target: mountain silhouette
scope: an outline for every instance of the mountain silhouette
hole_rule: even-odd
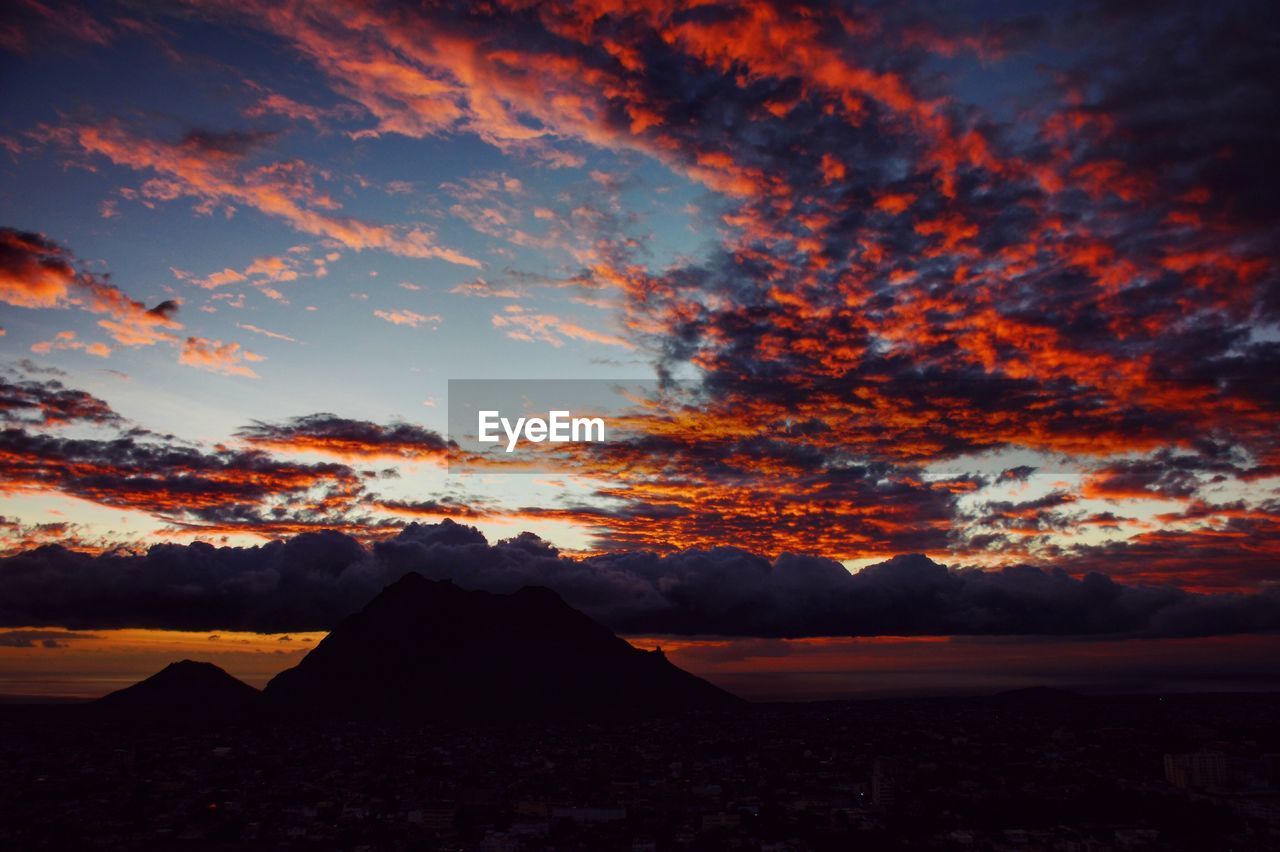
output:
[[[175,717],[208,716],[235,714],[250,708],[260,697],[260,691],[237,679],[212,663],[184,660],[171,664],[145,680],[107,695],[94,702],[94,706],[103,711],[140,716],[162,715]]]
[[[263,694],[268,707],[310,714],[505,717],[556,714],[586,715],[609,711],[644,712],[733,706],[741,700],[671,664],[660,650],[648,652],[633,647],[544,587],[527,587],[508,595],[461,589],[448,580],[432,581],[412,572],[386,588],[360,612],[346,618],[295,667],[280,673],[268,685]]]

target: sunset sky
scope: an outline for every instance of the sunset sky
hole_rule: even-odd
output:
[[[672,659],[704,672],[938,670],[977,656],[1034,677],[1034,660],[1104,658],[1167,674],[1166,662],[1232,660],[1261,675],[1280,626],[1280,326],[1277,12],[1270,3],[818,4],[715,2],[387,3],[361,0],[66,3],[18,0],[0,24],[0,550],[9,556],[53,543],[79,552],[40,551],[0,562],[0,693],[36,692],[40,671],[79,681],[56,694],[94,694],[93,673],[150,671],[164,654],[192,655],[239,630],[250,679],[297,661],[298,647],[406,569],[488,589],[542,581],[615,629],[650,642],[681,635]],[[448,379],[680,379],[680,394],[631,421],[625,438],[583,450],[554,474],[449,473]]]

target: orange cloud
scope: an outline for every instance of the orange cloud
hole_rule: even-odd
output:
[[[443,319],[437,315],[425,315],[406,309],[399,309],[394,311],[377,310],[373,312],[376,317],[395,325],[401,325],[416,328],[426,324],[438,326]]]
[[[520,305],[508,305],[505,313],[492,315],[492,323],[495,328],[503,329],[509,338],[528,342],[541,341],[558,348],[564,345],[565,339],[579,340],[630,349],[634,348],[632,343],[620,337],[589,329],[551,314],[526,312]]]
[[[202,212],[232,203],[244,204],[265,214],[282,219],[298,231],[330,239],[352,250],[379,249],[406,257],[438,259],[465,266],[480,267],[479,262],[459,252],[436,245],[433,235],[419,228],[399,229],[330,214],[340,205],[315,187],[308,169],[302,162],[278,162],[254,168],[242,168],[241,156],[214,148],[195,136],[174,145],[140,137],[126,131],[118,122],[72,127],[72,136],[81,149],[137,171],[152,171],[159,176],[143,184],[138,194],[145,200],[171,200],[184,196],[199,199]]]
[[[188,337],[183,343],[179,359],[181,363],[214,373],[251,378],[258,378],[258,374],[243,362],[257,362],[265,359],[261,356],[242,348],[238,343],[195,337]]]
[[[179,304],[166,300],[151,309],[127,296],[116,287],[97,275],[76,270],[73,256],[63,247],[40,235],[0,227],[0,301],[26,308],[60,308],[79,307],[92,313],[109,315],[98,323],[122,346],[136,346],[176,340],[168,331],[183,328],[174,318]],[[93,354],[102,354],[103,344],[89,344]]]

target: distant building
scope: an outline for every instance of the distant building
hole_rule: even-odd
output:
[[[884,809],[891,808],[898,800],[901,772],[901,768],[897,761],[886,758],[876,758],[873,764],[872,777],[872,801],[876,807]]]
[[[1165,754],[1165,778],[1178,789],[1224,789],[1228,783],[1228,763],[1226,755],[1219,751],[1201,750],[1196,752],[1179,754]]]

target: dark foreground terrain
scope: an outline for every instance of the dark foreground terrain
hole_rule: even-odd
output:
[[[346,722],[135,723],[99,716],[84,706],[0,706],[0,849],[431,849],[536,850],[961,848],[1034,850],[1175,849],[1280,849],[1280,695],[1185,695],[1162,697],[1084,697],[1042,689],[985,698],[758,706],[598,724],[570,722],[521,726]]]

